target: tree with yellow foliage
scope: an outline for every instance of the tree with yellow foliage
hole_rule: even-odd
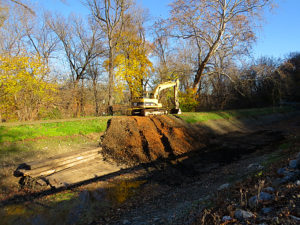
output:
[[[39,56],[35,55],[30,56],[26,55],[13,56],[5,55],[0,55],[0,115],[2,118],[9,119],[30,120],[35,119],[43,108],[47,108],[54,100],[54,94],[57,92],[56,85],[51,83],[47,80],[49,72],[48,68],[44,62]]]
[[[131,23],[127,22],[129,23],[126,28],[121,34],[120,40],[116,48],[116,55],[115,59],[116,71],[116,78],[120,78],[119,82],[125,81],[129,89],[131,98],[138,97],[143,95],[144,87],[146,80],[150,75],[153,70],[153,66],[151,61],[149,60],[150,48],[149,43],[146,42],[141,27],[137,26],[132,22]]]

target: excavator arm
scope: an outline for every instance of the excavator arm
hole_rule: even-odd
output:
[[[175,87],[175,90],[176,88],[178,93],[179,82],[178,78],[177,80],[173,82],[174,81],[170,81],[162,83],[156,86],[156,87],[153,92],[153,97],[156,99],[160,98],[159,97],[160,92],[165,89],[173,87]]]
[[[179,103],[178,96],[179,84],[179,80],[177,79],[174,81],[170,81],[162,83],[158,85],[157,85],[153,92],[153,96],[155,99],[159,99],[160,92],[165,89],[169,88],[174,87],[174,97],[175,111],[178,110],[179,110]]]

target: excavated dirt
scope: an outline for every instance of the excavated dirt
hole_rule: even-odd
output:
[[[162,159],[170,158],[171,159],[189,152],[202,149],[208,144],[208,132],[197,126],[188,124],[177,118],[169,116],[136,117],[119,117],[113,118],[108,122],[108,126],[106,131],[102,138],[102,142],[101,144],[103,149],[102,153],[104,157],[120,163],[130,165],[130,166],[142,163],[147,163]]]

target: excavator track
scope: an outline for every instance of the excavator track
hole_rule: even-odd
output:
[[[164,109],[160,109],[162,108],[158,109],[147,109],[133,110],[131,113],[132,116],[142,116],[159,115],[164,115],[168,114],[168,110]]]
[[[168,111],[165,109],[144,109],[142,110],[141,111],[141,115],[143,116],[158,115],[164,115],[168,114]]]

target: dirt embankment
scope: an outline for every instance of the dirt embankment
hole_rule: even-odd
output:
[[[154,116],[152,117],[117,117],[110,120],[106,131],[102,138],[103,156],[112,159],[120,163],[124,163],[128,165],[136,165],[140,163],[148,163],[163,158],[170,158],[203,148],[208,144],[208,135],[206,131],[194,125],[188,124],[177,118],[168,116]]]

